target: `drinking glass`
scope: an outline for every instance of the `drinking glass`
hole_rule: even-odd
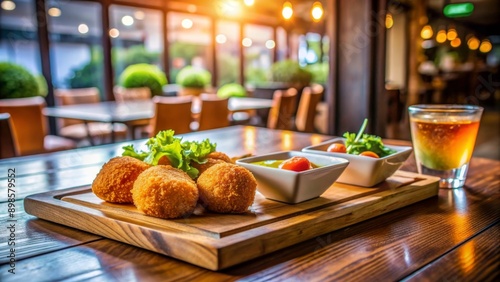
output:
[[[464,185],[469,164],[473,151],[476,138],[483,109],[482,107],[470,105],[413,105],[408,108],[410,120],[411,133],[418,172],[422,174],[437,176],[441,178],[439,184],[440,188],[459,188]]]

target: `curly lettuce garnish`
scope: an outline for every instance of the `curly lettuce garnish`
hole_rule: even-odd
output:
[[[357,155],[365,151],[371,151],[375,153],[380,157],[384,157],[389,155],[395,153],[396,151],[392,149],[385,146],[382,141],[381,137],[375,135],[363,134],[364,131],[367,125],[368,120],[366,118],[357,134],[348,132],[344,133],[343,137],[346,138],[345,144],[347,148],[347,153]]]
[[[138,151],[131,145],[124,146],[122,156],[130,156],[152,165],[158,165],[159,160],[164,156],[168,158],[172,166],[180,169],[186,172],[193,179],[197,177],[199,173],[197,169],[191,166],[192,161],[201,164],[206,163],[206,156],[216,150],[216,144],[211,142],[207,139],[200,142],[196,141],[182,141],[182,138],[174,137],[174,130],[166,130],[164,131],[160,131],[156,136],[149,139],[146,144],[148,149],[145,151]]]

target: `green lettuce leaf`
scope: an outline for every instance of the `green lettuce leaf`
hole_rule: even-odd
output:
[[[193,179],[197,177],[199,173],[197,169],[191,166],[191,162],[195,162],[201,164],[205,163],[207,160],[206,156],[216,150],[216,144],[211,142],[207,139],[200,142],[196,141],[183,141],[182,138],[174,137],[175,132],[172,130],[166,130],[164,131],[160,131],[156,136],[149,139],[146,143],[147,151],[137,151],[132,145],[124,146],[122,156],[131,156],[152,165],[158,165],[159,160],[164,156],[168,158],[172,166],[180,169],[186,172]]]
[[[371,151],[375,153],[380,157],[384,157],[389,155],[395,153],[396,151],[392,149],[385,146],[382,141],[382,138],[378,136],[363,133],[369,120],[365,119],[358,133],[358,134],[348,132],[344,133],[343,137],[346,138],[345,144],[347,149],[347,153],[357,155],[365,151]]]

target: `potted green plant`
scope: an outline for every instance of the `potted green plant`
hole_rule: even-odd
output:
[[[41,94],[40,87],[36,77],[23,67],[19,65],[8,62],[0,62],[0,99],[4,99],[23,98],[37,96]]]
[[[300,94],[304,87],[310,84],[313,77],[311,71],[303,67],[296,61],[289,59],[276,62],[270,67],[270,76],[269,81],[265,82],[266,83],[258,82],[251,86],[254,93],[254,97],[261,98],[271,99],[275,90],[284,90],[292,87],[297,89]]]
[[[217,96],[221,98],[238,97],[245,97],[247,96],[247,92],[245,88],[241,85],[237,83],[229,83],[220,87],[217,91]]]
[[[312,78],[312,73],[305,68],[301,67],[297,61],[292,60],[288,60],[278,61],[271,66],[272,81],[277,82],[285,83],[291,87],[295,87],[300,92],[303,87],[310,85]]]
[[[167,79],[165,73],[161,69],[154,65],[141,63],[128,66],[121,74],[119,78],[119,84],[126,88],[132,88],[147,87],[150,89],[153,96],[158,95],[162,95],[163,92],[162,87],[167,84]]]
[[[180,70],[178,74],[176,79],[176,83],[181,86],[179,93],[179,95],[192,95],[197,96],[204,92],[211,83],[211,76],[210,72],[204,69],[191,66],[186,66]]]

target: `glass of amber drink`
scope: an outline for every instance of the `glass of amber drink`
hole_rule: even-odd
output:
[[[439,185],[442,188],[458,188],[464,185],[469,164],[473,151],[475,143],[483,108],[478,106],[468,105],[413,105],[408,108],[409,112],[411,132],[412,139],[418,172],[422,174],[437,176],[441,178]]]

